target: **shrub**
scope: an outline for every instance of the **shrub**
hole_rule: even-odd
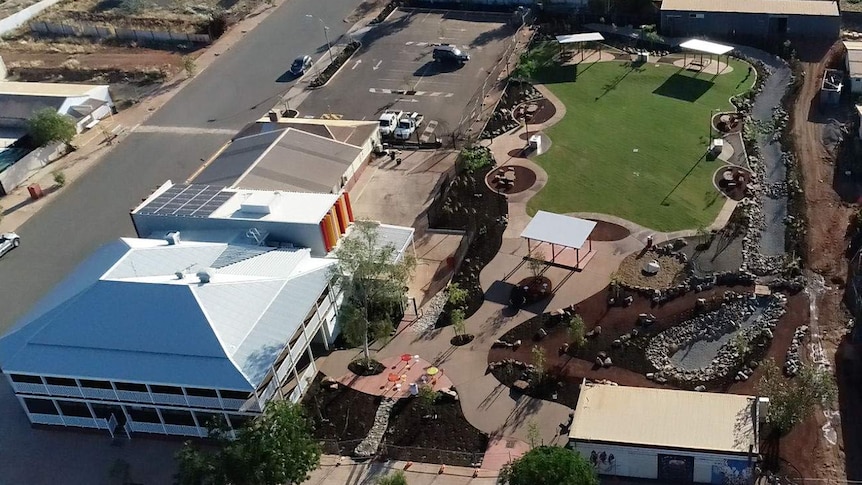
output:
[[[59,114],[55,109],[46,107],[38,111],[32,118],[28,120],[28,132],[34,143],[40,147],[45,146],[52,142],[59,141],[69,144],[77,133],[74,121],[71,117]]]
[[[64,172],[60,170],[59,170],[52,172],[54,182],[58,187],[62,187],[65,186],[66,182],[66,177]]]

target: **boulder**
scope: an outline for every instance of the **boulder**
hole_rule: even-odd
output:
[[[610,357],[606,357],[603,362],[603,367],[611,367],[613,364],[612,360]]]

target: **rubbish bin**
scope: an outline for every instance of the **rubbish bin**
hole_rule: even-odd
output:
[[[43,192],[39,184],[32,184],[28,186],[28,191],[32,200],[37,200],[43,197]]]

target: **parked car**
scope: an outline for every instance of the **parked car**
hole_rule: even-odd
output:
[[[456,62],[460,64],[466,63],[470,58],[468,54],[462,51],[453,45],[449,44],[440,44],[442,45],[435,46],[433,52],[433,60],[440,62]]]
[[[302,55],[304,56],[297,57],[293,62],[290,68],[290,73],[297,76],[304,74],[308,69],[312,66],[313,62],[311,57],[307,55]]]
[[[15,233],[11,233],[0,234],[0,257],[4,256],[7,253],[20,245],[20,237]]]

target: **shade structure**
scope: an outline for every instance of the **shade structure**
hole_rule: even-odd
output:
[[[439,369],[436,367],[433,366],[426,369],[426,374],[430,376],[433,376],[439,373]]]
[[[592,32],[590,33],[570,34],[566,35],[562,35],[556,36],[556,40],[561,44],[566,44],[601,41],[605,39],[600,33],[596,32]]]
[[[400,360],[403,362],[409,362],[414,357],[410,354],[403,354],[400,356]]]
[[[734,48],[731,46],[724,45],[699,39],[691,39],[680,44],[680,47],[702,53],[716,55],[723,55],[731,52]]]
[[[521,237],[527,239],[529,255],[527,256],[532,258],[532,241],[551,245],[551,262],[556,264],[557,246],[574,249],[576,254],[576,268],[580,267],[581,261],[580,250],[588,243],[588,251],[592,251],[590,236],[597,223],[593,221],[539,210],[522,233]]]

